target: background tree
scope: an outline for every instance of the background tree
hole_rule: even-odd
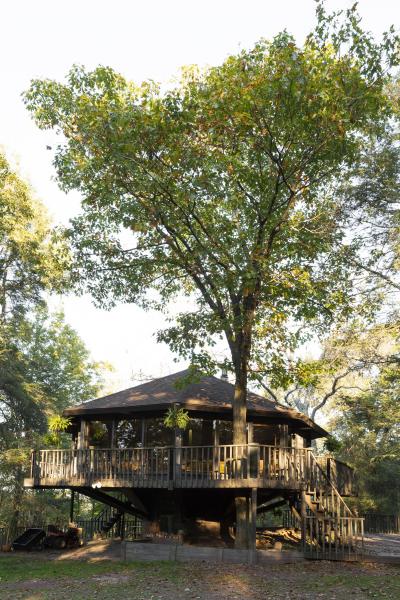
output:
[[[348,178],[341,183],[338,190],[347,206],[349,227],[356,231],[362,243],[362,250],[358,257],[349,254],[348,260],[360,268],[360,278],[357,284],[359,291],[365,295],[371,290],[380,289],[385,312],[394,293],[396,303],[400,289],[399,272],[399,261],[400,205],[398,193],[400,178],[400,149],[398,143],[399,136],[398,119],[394,120],[383,135],[371,136],[365,145],[360,157],[348,174]],[[394,112],[398,115],[400,103],[400,90],[397,78],[387,86],[387,93],[393,105]]]
[[[65,270],[68,263],[68,248],[64,241],[54,235],[43,205],[33,197],[29,188],[10,167],[4,157],[0,154],[0,293],[1,301],[0,330],[0,524],[10,525],[12,529],[29,516],[53,514],[55,493],[46,493],[49,504],[47,512],[37,495],[31,493],[23,494],[22,479],[31,448],[46,441],[48,416],[61,412],[66,406],[86,400],[96,395],[102,383],[103,365],[93,362],[81,339],[65,321],[62,313],[50,314],[45,304],[45,293],[65,289],[66,281]],[[36,510],[35,497],[41,506]]]
[[[11,168],[4,155],[0,153],[0,317],[3,327],[9,316],[13,320],[42,301],[42,292],[47,289],[62,289],[68,259],[67,246],[52,232],[46,209],[34,196],[28,185]]]
[[[385,322],[366,322],[358,319],[334,328],[323,342],[319,358],[300,358],[288,357],[284,370],[285,376],[281,381],[282,387],[272,388],[266,380],[261,382],[262,387],[272,399],[296,408],[314,419],[319,411],[324,411],[326,417],[337,408],[340,397],[370,391],[376,369],[398,364],[399,358],[397,345],[399,337],[399,318],[390,318]]]
[[[182,292],[193,298],[193,309],[180,313],[171,327],[159,335],[172,349],[189,358],[193,366],[210,372],[216,366],[207,348],[224,335],[229,349],[227,364],[236,376],[233,409],[234,443],[246,443],[246,395],[249,376],[258,378],[280,367],[282,353],[304,340],[308,326],[325,326],[337,315],[346,315],[355,307],[351,291],[357,264],[347,259],[361,247],[356,237],[348,243],[345,233],[348,215],[333,186],[359,158],[366,137],[384,131],[394,111],[386,92],[387,70],[397,62],[397,38],[389,32],[379,44],[361,29],[355,7],[344,14],[326,15],[322,3],[317,4],[318,25],[301,47],[285,32],[227,59],[222,65],[207,70],[185,69],[179,87],[163,92],[152,82],[136,86],[108,68],[100,67],[91,73],[75,66],[64,84],[46,80],[33,82],[24,99],[41,129],[54,128],[65,136],[54,159],[61,188],[78,190],[83,194],[83,214],[73,221],[71,237],[75,246],[76,277],[102,306],[122,301],[161,308]],[[237,499],[238,546],[244,544],[243,531],[244,499]]]
[[[385,514],[400,514],[400,441],[399,428],[400,416],[399,401],[400,385],[399,368],[398,363],[382,367],[374,378],[370,391],[349,396],[342,396],[337,416],[332,424],[339,444],[336,448],[337,455],[346,459],[357,470],[360,492],[357,501],[361,513],[372,510]]]

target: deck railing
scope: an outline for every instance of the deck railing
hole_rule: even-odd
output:
[[[309,558],[328,560],[356,560],[364,551],[364,519],[359,517],[352,516],[340,517],[332,517],[324,516],[322,517],[310,516],[305,517],[305,537],[303,541],[305,556]]]
[[[353,496],[357,495],[357,482],[354,474],[354,470],[348,465],[328,455],[329,456],[318,456],[317,459],[318,463],[326,474],[334,486],[340,491],[341,495],[348,496]]]
[[[114,449],[58,449],[32,451],[31,479],[35,485],[67,485],[85,486],[108,485],[118,487],[125,485],[143,487],[167,487],[171,485],[179,487],[211,487],[217,485],[227,485],[232,482],[254,481],[267,481],[272,485],[286,487],[317,481],[320,475],[309,449],[302,449],[252,444],[240,445],[198,446]]]
[[[305,482],[307,475],[307,451],[303,449],[248,444],[246,445],[203,446],[188,446],[175,450],[177,466],[175,474],[177,478],[190,484],[200,480],[227,480],[260,479],[272,481],[288,481]]]

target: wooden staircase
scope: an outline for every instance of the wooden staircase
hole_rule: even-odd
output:
[[[123,520],[124,513],[110,506],[106,506],[103,510],[90,520],[78,519],[76,521],[77,526],[82,528],[84,531],[85,539],[93,539],[96,535],[100,535],[102,538],[113,537],[121,537],[121,527]]]
[[[107,515],[108,519],[106,521],[105,517],[101,528],[101,533],[103,534],[107,534],[114,526],[119,524],[121,520],[124,513],[119,511],[115,509],[110,509],[112,510],[104,509],[106,510],[102,512],[107,512],[112,514]]]
[[[303,550],[306,557],[315,559],[346,560],[356,560],[363,551],[363,519],[358,517],[353,513],[328,476],[313,453],[309,451],[310,470],[311,476],[306,488],[302,493],[302,501],[300,505]]]

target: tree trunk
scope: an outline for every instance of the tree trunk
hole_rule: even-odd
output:
[[[238,445],[247,445],[247,397],[248,367],[251,354],[252,338],[252,330],[256,306],[256,301],[254,295],[251,297],[247,296],[244,302],[243,323],[243,327],[238,331],[236,331],[234,336],[227,335],[228,342],[231,350],[232,360],[235,370],[235,385],[233,405],[233,444]],[[250,536],[247,499],[243,492],[238,491],[235,498],[236,514],[236,531],[235,548],[246,548],[250,547]]]
[[[233,443],[236,445],[243,445],[247,444],[246,426],[246,416],[247,410],[246,406],[247,384],[247,368],[242,368],[237,371],[236,377],[233,406]],[[247,548],[249,543],[248,536],[247,499],[240,490],[235,497],[236,517],[236,527],[235,548]]]
[[[246,402],[247,390],[247,372],[242,368],[236,375],[233,406],[233,444],[247,444],[247,436],[246,432],[247,410]]]
[[[247,498],[243,494],[243,492],[238,492],[235,498],[236,518],[236,525],[235,544],[235,548],[240,549],[244,549],[248,548],[248,533],[247,502]]]

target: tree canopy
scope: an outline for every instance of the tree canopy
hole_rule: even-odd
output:
[[[156,289],[161,305],[182,292],[195,295],[196,309],[178,315],[177,324],[159,336],[174,348],[195,360],[194,353],[216,334],[225,334],[231,351],[231,362],[237,379],[243,379],[252,360],[257,363],[256,370],[282,346],[282,340],[295,342],[292,324],[307,320],[324,320],[349,309],[353,269],[343,257],[349,255],[349,244],[344,244],[343,206],[332,190],[334,180],[359,159],[363,139],[384,130],[393,111],[385,89],[388,79],[387,68],[397,63],[397,38],[387,33],[379,45],[361,30],[355,8],[348,11],[345,19],[327,15],[319,3],[317,26],[301,48],[287,32],[227,59],[222,65],[201,71],[195,68],[184,69],[180,86],[164,91],[150,81],[137,86],[109,68],[100,67],[91,73],[74,66],[64,84],[46,80],[35,80],[24,97],[39,127],[60,130],[65,137],[54,158],[60,184],[65,189],[79,189],[83,195],[83,213],[72,224],[79,276],[100,304],[122,300],[150,304],[149,289]],[[198,351],[204,368],[210,355]]]
[[[265,382],[260,383],[271,398],[293,407],[315,419],[318,412],[324,410],[326,416],[337,407],[338,398],[354,392],[357,396],[358,392],[370,390],[372,373],[378,369],[398,363],[398,349],[395,344],[399,337],[399,316],[395,315],[385,321],[368,323],[364,320],[356,319],[333,328],[328,336],[323,339],[320,354],[317,358],[307,357],[288,357],[285,377],[281,387],[273,388]]]

